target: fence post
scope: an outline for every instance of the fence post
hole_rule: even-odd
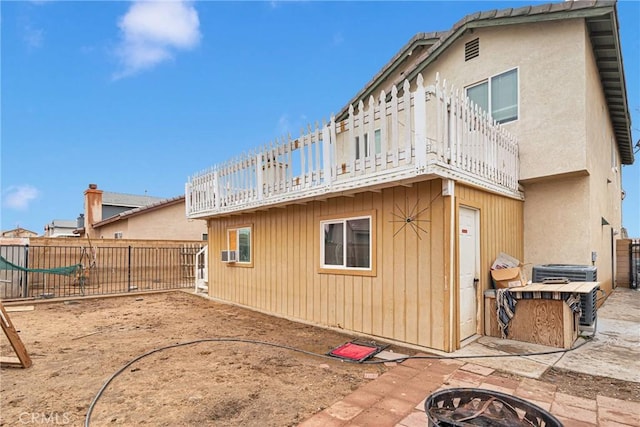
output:
[[[427,152],[426,129],[426,97],[422,74],[418,74],[417,79],[417,86],[414,95],[414,105],[415,147],[415,163],[418,173],[424,173],[427,165]]]
[[[24,271],[24,286],[22,287],[23,297],[23,298],[27,298],[28,296],[28,272]],[[29,244],[25,245],[25,268],[29,267]]]
[[[637,289],[640,285],[640,240],[631,239],[629,245],[629,258],[630,282],[629,287],[632,289]]]
[[[132,247],[130,244],[128,247],[128,255],[127,274],[128,274],[127,281],[127,286],[129,293],[131,290],[131,257]]]
[[[332,173],[333,161],[331,157],[331,144],[335,142],[331,140],[331,130],[330,126],[334,124],[334,119],[332,116],[331,120],[332,120],[331,124],[323,123],[322,134],[322,157],[323,175],[325,188],[330,188],[332,184]]]

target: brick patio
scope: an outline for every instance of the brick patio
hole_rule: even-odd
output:
[[[567,427],[610,426],[624,427],[629,426],[640,427],[640,402],[632,402],[599,396],[595,400],[574,396],[556,391],[556,386],[530,378],[512,379],[502,377],[490,368],[455,360],[409,359],[339,401],[300,424],[301,427],[426,427],[427,419],[424,410],[424,401],[434,391],[444,388],[471,387],[498,391],[522,398],[552,413]]]

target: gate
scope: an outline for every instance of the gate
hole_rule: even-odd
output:
[[[26,291],[26,286],[27,276],[26,272],[15,270],[3,270],[0,270],[0,288],[3,292],[0,292],[0,298],[26,298],[28,295]],[[16,265],[23,267],[28,268],[27,262],[28,258],[28,246],[19,246],[0,246],[0,256],[4,259]]]
[[[115,294],[137,291],[165,290],[192,287],[194,282],[194,268],[199,245],[184,245],[180,247],[142,247],[132,246],[110,247],[52,246],[16,246],[0,246],[0,255],[6,262],[0,262],[0,298],[4,299],[64,297]],[[79,268],[71,268],[79,264]]]
[[[630,288],[637,289],[640,285],[640,239],[636,239],[631,241],[630,246],[630,275],[631,273],[630,282]]]

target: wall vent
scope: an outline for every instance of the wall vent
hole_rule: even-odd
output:
[[[479,56],[479,38],[470,41],[465,44],[465,62]]]

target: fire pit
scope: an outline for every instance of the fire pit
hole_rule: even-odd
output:
[[[522,399],[499,392],[490,390],[473,388],[453,388],[438,391],[430,395],[425,402],[425,410],[429,426],[461,427],[466,426],[500,426],[509,427],[530,426],[543,427],[562,427],[562,423],[550,413],[535,405]]]

